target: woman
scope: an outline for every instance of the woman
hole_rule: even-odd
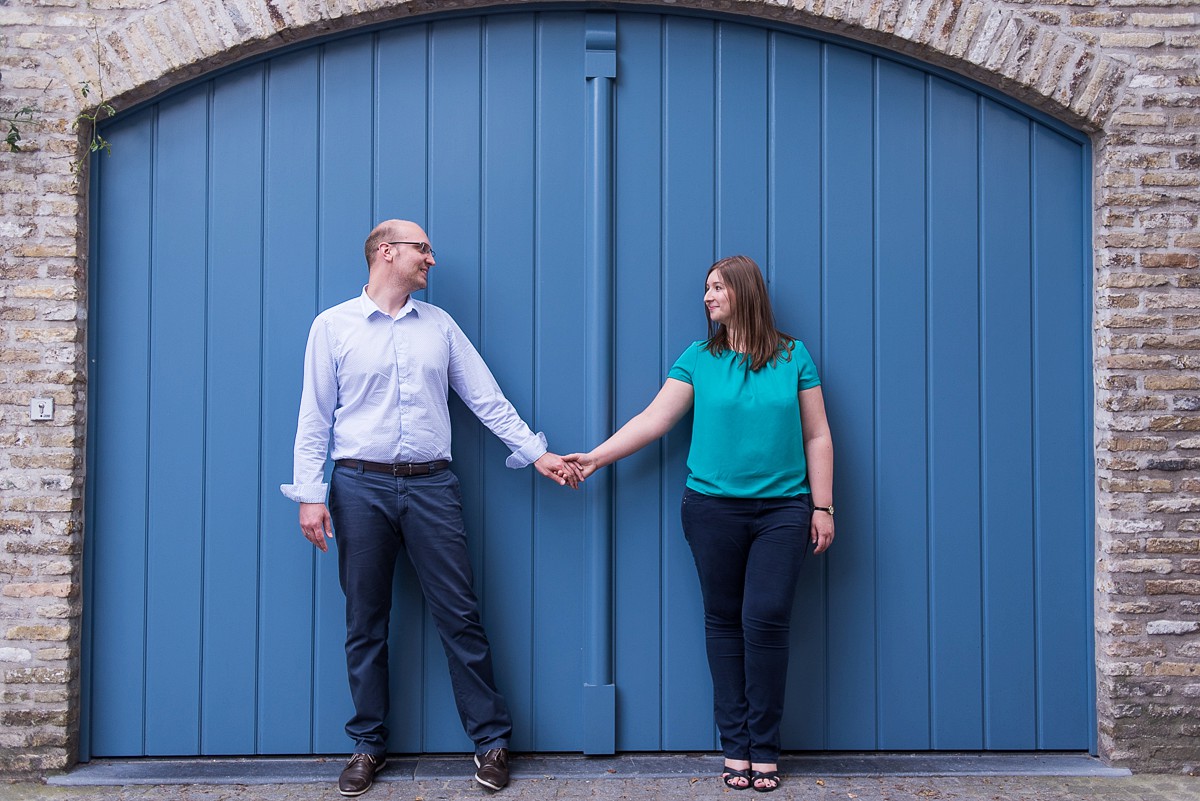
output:
[[[725,760],[721,779],[729,788],[769,792],[781,785],[777,767],[788,655],[789,624],[795,586],[810,539],[817,554],[827,550],[834,537],[832,494],[833,452],[819,378],[804,344],[777,330],[762,274],[752,259],[738,255],[716,262],[707,273],[704,300],[708,318],[709,339],[693,343],[677,360],[660,392],[648,407],[590,453],[567,455],[585,477],[660,438],[691,408],[695,410],[682,515],[683,528],[698,570],[705,611],[706,648],[714,685],[714,708]]]

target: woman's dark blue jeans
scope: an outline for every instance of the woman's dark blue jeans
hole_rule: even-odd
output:
[[[763,763],[777,763],[780,747],[780,734],[789,652],[789,626],[796,585],[809,543],[809,529],[812,512],[811,497],[747,499],[714,497],[687,489],[682,500],[682,525],[698,570],[704,605],[707,653],[714,686],[714,711],[725,758]]]

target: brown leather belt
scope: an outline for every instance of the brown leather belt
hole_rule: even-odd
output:
[[[389,474],[398,477],[424,476],[448,468],[451,463],[447,460],[440,460],[424,463],[399,463],[393,464],[364,461],[349,459],[335,461],[337,466]]]

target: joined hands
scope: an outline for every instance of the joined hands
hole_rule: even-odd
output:
[[[575,463],[571,462],[566,458],[551,452],[547,452],[534,462],[534,466],[540,474],[554,481],[561,486],[569,486],[573,489],[577,489],[579,484],[586,476]]]
[[[590,476],[601,466],[595,458],[589,453],[573,453],[562,457],[562,460],[575,468],[579,475],[579,480],[583,480]]]

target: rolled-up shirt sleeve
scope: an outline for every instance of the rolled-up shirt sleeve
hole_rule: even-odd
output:
[[[449,345],[448,381],[450,385],[476,417],[513,451],[505,463],[508,468],[519,469],[528,466],[548,451],[547,438],[540,432],[535,433],[520,417],[510,401],[505,397],[494,377],[478,352],[454,321],[447,314]]]
[[[337,377],[333,343],[324,317],[318,316],[311,327],[304,358],[303,384],[294,450],[293,484],[280,484],[281,493],[293,501],[308,503],[325,503],[328,485],[324,480],[324,466],[328,453],[330,434],[337,402]]]

